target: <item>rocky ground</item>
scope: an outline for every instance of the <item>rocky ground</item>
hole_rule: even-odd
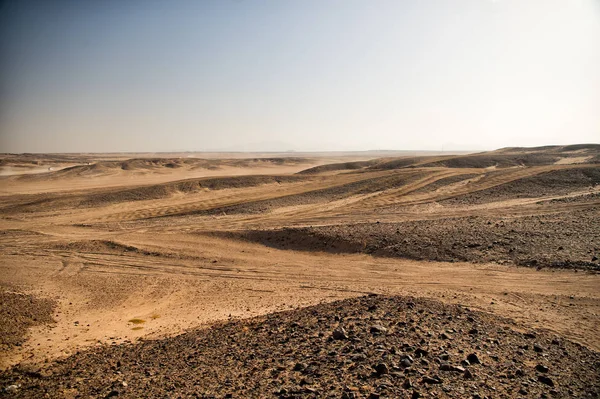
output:
[[[440,201],[441,204],[448,205],[473,205],[518,198],[530,198],[541,197],[551,195],[564,195],[574,191],[590,189],[600,185],[600,168],[583,167],[579,168],[564,170],[552,171],[514,181],[483,190],[477,191]]]
[[[0,382],[6,397],[38,398],[43,397],[105,398],[115,397],[190,398],[435,398],[592,398],[600,395],[600,354],[543,331],[517,331],[510,321],[463,307],[407,297],[365,296],[246,320],[229,322],[209,328],[188,332],[173,338],[94,348],[42,367],[18,366],[0,374]]]
[[[0,286],[0,355],[14,346],[19,346],[26,340],[28,328],[35,325],[53,322],[52,315],[53,310],[56,305],[54,301],[47,299],[41,299],[14,291],[11,287]]]
[[[494,262],[539,267],[579,268],[600,271],[600,215],[596,208],[571,212],[508,218],[504,217],[499,218],[476,216],[390,223],[375,222],[359,224],[249,231],[230,235],[278,248],[287,249],[344,253],[362,252],[379,256],[388,256],[422,260],[445,261]]]

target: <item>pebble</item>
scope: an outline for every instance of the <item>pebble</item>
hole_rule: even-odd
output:
[[[539,375],[537,380],[544,384],[549,386],[554,387],[554,383],[552,379],[544,375]]]
[[[348,337],[347,333],[343,327],[339,327],[334,330],[332,335],[335,340],[343,340],[348,339]]]
[[[478,354],[472,353],[468,355],[466,360],[471,364],[481,364],[481,362],[477,355]]]
[[[549,368],[543,365],[539,364],[537,365],[536,365],[535,369],[539,372],[543,373],[547,373],[549,370]]]
[[[384,327],[380,325],[372,325],[370,328],[370,332],[373,334],[384,334],[387,332],[387,328]]]
[[[538,353],[541,353],[545,350],[542,347],[537,344],[535,344],[534,347],[534,351]]]
[[[422,380],[423,383],[430,384],[441,384],[442,382],[442,381],[439,377],[435,376],[434,377],[428,376],[424,376]]]

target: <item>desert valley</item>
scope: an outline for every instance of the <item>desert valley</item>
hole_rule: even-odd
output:
[[[600,385],[600,144],[515,148],[472,154],[417,153],[185,154],[4,154],[0,162],[0,298],[0,396],[38,398],[46,397],[295,398],[414,398],[599,397]]]

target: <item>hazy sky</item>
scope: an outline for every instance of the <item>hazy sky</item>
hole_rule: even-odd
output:
[[[504,146],[600,142],[600,0],[458,0],[454,1],[300,0],[266,0],[166,1],[136,0],[10,1],[0,2],[0,152],[155,151],[242,150],[492,149]]]

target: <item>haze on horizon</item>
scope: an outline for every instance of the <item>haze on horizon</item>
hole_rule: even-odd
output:
[[[0,152],[232,151],[391,150],[477,150],[514,146],[600,142],[600,3],[596,0],[493,0],[419,1],[308,0],[288,1],[221,0],[209,1],[53,1],[6,1],[0,4]]]

